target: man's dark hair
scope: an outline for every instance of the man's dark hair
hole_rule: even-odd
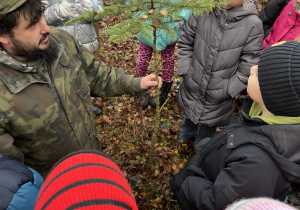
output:
[[[26,2],[21,6],[20,7],[4,16],[0,21],[0,34],[12,34],[12,32],[13,28],[17,26],[19,23],[21,13],[26,19],[30,21],[31,25],[33,25],[37,23],[40,19],[44,12],[45,8],[41,1],[39,0],[29,0]]]

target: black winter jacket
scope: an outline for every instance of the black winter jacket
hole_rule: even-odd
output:
[[[221,132],[215,135],[211,140],[207,139],[202,140],[197,146],[197,153],[189,160],[187,164],[170,182],[171,188],[181,208],[185,210],[199,209],[204,210],[222,209],[237,199],[255,197],[272,197],[283,201],[288,192],[291,182],[300,182],[300,124],[290,125],[269,125],[259,119],[251,119],[245,111],[241,111],[236,119]]]
[[[289,3],[290,0],[269,0],[267,5],[265,7],[260,13],[259,18],[262,20],[264,33],[264,38],[266,38],[268,36],[273,25],[276,20],[285,6]]]

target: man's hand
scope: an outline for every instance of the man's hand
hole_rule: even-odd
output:
[[[162,84],[162,80],[160,76],[159,78],[158,76],[159,82],[156,81],[156,76],[153,74],[146,76],[141,79],[141,88],[144,90],[146,90],[150,88],[152,89],[151,92],[154,93],[155,93],[155,87],[161,88]]]

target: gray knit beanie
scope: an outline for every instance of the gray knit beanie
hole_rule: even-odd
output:
[[[262,54],[258,66],[258,76],[259,84],[263,100],[265,105],[267,109],[275,115],[282,116],[296,117],[300,116],[300,43],[295,41],[287,41],[282,44],[275,46],[270,46],[265,49]]]

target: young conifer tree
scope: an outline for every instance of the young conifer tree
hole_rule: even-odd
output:
[[[118,40],[126,40],[132,37],[132,35],[139,33],[153,40],[153,52],[154,64],[153,68],[155,69],[156,79],[158,82],[158,76],[162,69],[160,69],[160,61],[158,58],[158,52],[156,48],[156,35],[158,30],[162,30],[172,39],[177,40],[178,38],[176,33],[173,28],[170,28],[168,23],[170,23],[183,20],[179,13],[184,9],[191,10],[196,15],[200,15],[205,11],[210,12],[214,7],[218,6],[220,7],[226,5],[224,0],[219,1],[217,0],[113,0],[112,5],[104,7],[102,12],[96,11],[84,13],[79,17],[73,19],[66,23],[67,24],[77,21],[88,20],[94,21],[102,19],[109,15],[113,15],[117,16],[121,14],[126,14],[129,18],[105,30],[105,33],[110,35],[109,41]],[[157,142],[157,133],[160,121],[159,90],[156,88],[156,105],[155,124],[152,136],[148,164],[148,166],[153,164],[153,156],[154,146]]]

